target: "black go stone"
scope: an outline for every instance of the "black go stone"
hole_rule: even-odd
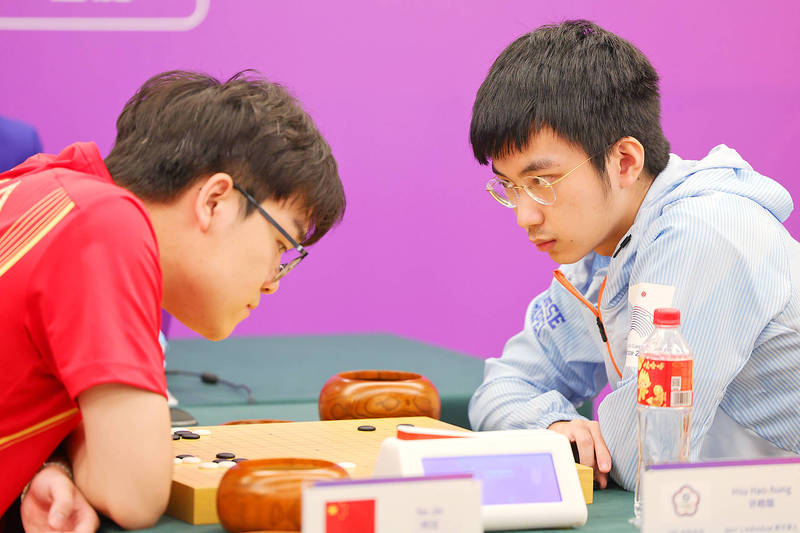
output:
[[[172,440],[180,440],[181,436],[177,434],[173,434],[172,436]]]
[[[176,458],[181,459],[188,457],[192,457],[194,455],[190,454],[180,454],[175,456]]]
[[[235,458],[231,461],[238,463],[249,460],[245,458]]]
[[[188,433],[186,434],[180,434],[181,438],[186,439],[193,440],[200,439],[200,435],[198,435],[194,433]]]
[[[361,425],[363,426],[358,426],[358,431],[374,431],[376,430],[375,426],[369,425]]]
[[[221,452],[216,454],[216,457],[220,459],[227,460],[233,459],[235,456],[235,454],[228,452]]]

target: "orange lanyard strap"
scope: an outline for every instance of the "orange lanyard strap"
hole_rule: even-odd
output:
[[[621,379],[622,375],[615,361],[605,329],[602,320],[602,316],[599,309],[606,284],[607,276],[603,281],[599,291],[597,307],[594,306],[571,284],[560,270],[556,269],[554,272],[555,279],[567,290],[572,294],[586,306],[587,306],[596,317],[598,327],[602,340],[606,345],[611,362],[617,374]]]

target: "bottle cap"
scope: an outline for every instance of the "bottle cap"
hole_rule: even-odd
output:
[[[680,325],[680,310],[673,308],[659,308],[654,311],[654,317],[653,321],[654,325]]]

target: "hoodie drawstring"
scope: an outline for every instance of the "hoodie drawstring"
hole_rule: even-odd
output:
[[[595,316],[600,334],[603,341],[606,345],[611,362],[616,372],[621,379],[622,375],[615,361],[605,329],[602,320],[602,316],[600,310],[600,306],[607,279],[605,276],[598,294],[597,307],[593,306],[589,301],[585,299],[581,293],[567,280],[565,276],[559,269],[554,270],[554,278],[568,291],[581,301],[584,305],[588,307]]]

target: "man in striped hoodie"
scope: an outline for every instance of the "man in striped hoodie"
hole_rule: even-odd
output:
[[[581,463],[594,467],[597,483],[605,488],[609,474],[626,489],[633,489],[637,473],[636,410],[636,374],[638,347],[651,330],[654,309],[675,306],[682,312],[681,331],[694,352],[694,392],[690,442],[692,459],[800,454],[800,246],[782,226],[794,206],[785,188],[758,173],[732,149],[720,144],[700,161],[684,160],[671,153],[661,128],[658,76],[646,57],[630,43],[588,21],[578,20],[542,27],[517,39],[497,58],[475,99],[470,135],[475,156],[481,164],[491,164],[493,173],[486,190],[503,206],[514,210],[517,222],[534,245],[562,265],[549,288],[530,302],[522,331],[508,341],[501,358],[487,359],[484,380],[471,400],[469,416],[474,429],[551,428],[577,443]],[[599,404],[597,421],[588,421],[576,412],[575,406],[594,397],[607,383],[614,390]]]

